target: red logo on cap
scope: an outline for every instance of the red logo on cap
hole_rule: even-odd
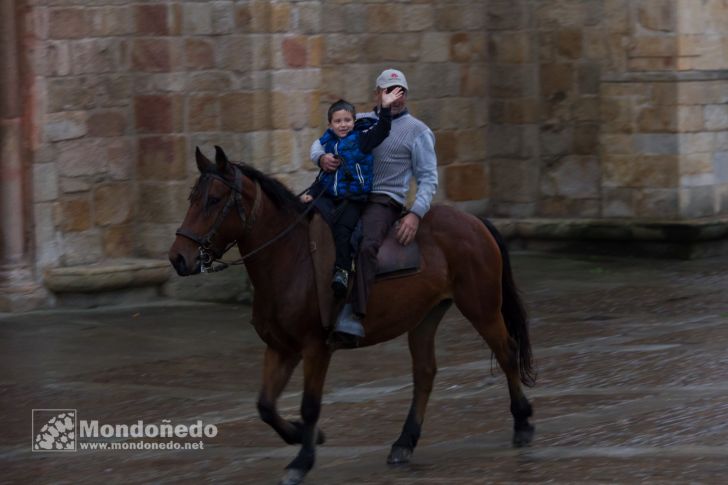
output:
[[[391,73],[390,77],[392,78],[396,78],[398,77],[397,73]]]

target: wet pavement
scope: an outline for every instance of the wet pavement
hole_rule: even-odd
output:
[[[411,464],[393,468],[384,463],[390,446],[398,435],[408,409],[412,388],[406,337],[371,348],[336,353],[330,370],[321,422],[329,441],[318,449],[317,464],[305,482],[312,484],[644,483],[725,483],[728,469],[728,259],[688,261],[576,258],[515,252],[514,271],[531,314],[532,338],[539,376],[536,387],[526,390],[534,406],[535,440],[529,448],[513,449],[510,444],[512,422],[504,378],[491,360],[489,350],[455,308],[446,315],[437,336],[438,373],[420,442]],[[0,315],[0,483],[276,483],[298,447],[286,446],[258,417],[255,405],[263,346],[249,324],[249,306],[239,305],[193,304],[170,302],[92,310]],[[191,423],[215,424],[218,434],[213,437],[175,439],[179,443],[203,441],[203,450],[81,450],[74,452],[31,452],[33,409],[76,409],[78,419],[106,424]],[[283,416],[297,417],[301,385],[300,368],[278,404]],[[36,434],[51,414],[37,410]],[[138,438],[98,438],[120,444],[138,442]],[[77,437],[77,448],[93,439]],[[171,440],[146,438],[147,443]]]

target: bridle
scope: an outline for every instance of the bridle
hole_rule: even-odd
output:
[[[184,227],[179,227],[175,234],[186,238],[196,243],[199,247],[202,272],[211,272],[218,271],[225,268],[214,269],[211,264],[224,254],[238,242],[234,239],[219,255],[212,245],[212,240],[217,233],[228,213],[235,206],[243,227],[243,236],[250,232],[255,221],[261,201],[261,188],[259,183],[255,180],[255,198],[250,212],[247,216],[242,201],[242,190],[237,187],[242,187],[243,177],[242,172],[237,165],[231,163],[234,173],[234,183],[230,182],[220,175],[213,173],[206,173],[206,177],[218,180],[228,187],[230,191],[224,207],[218,214],[210,230],[201,237]],[[235,262],[230,264],[240,263]]]
[[[324,190],[319,194],[297,218],[297,219],[278,234],[263,244],[232,262],[226,262],[218,259],[237,243],[237,239],[230,242],[220,254],[212,247],[212,240],[216,234],[230,210],[235,206],[243,227],[243,236],[249,233],[256,220],[261,202],[261,194],[262,190],[258,181],[254,180],[256,193],[250,213],[246,215],[242,200],[242,190],[237,187],[242,187],[243,176],[242,170],[238,165],[230,163],[234,168],[235,178],[233,183],[228,182],[224,177],[214,173],[207,173],[206,176],[220,181],[230,189],[230,193],[224,207],[218,214],[210,230],[203,236],[199,236],[185,228],[181,227],[176,230],[176,235],[184,237],[196,243],[199,247],[199,253],[201,264],[201,272],[205,273],[222,271],[230,266],[243,264],[246,260],[282,238],[304,219],[313,208],[317,200],[324,195]],[[212,266],[214,262],[220,263],[216,266]]]

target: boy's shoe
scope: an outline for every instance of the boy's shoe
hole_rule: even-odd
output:
[[[332,279],[331,286],[334,292],[335,298],[341,298],[345,296],[347,292],[348,288],[348,273],[345,269],[337,268]]]

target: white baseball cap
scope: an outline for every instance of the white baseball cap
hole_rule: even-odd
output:
[[[385,69],[379,76],[376,81],[376,87],[384,89],[393,86],[400,86],[408,90],[408,87],[406,79],[404,75],[401,71],[394,69]]]

